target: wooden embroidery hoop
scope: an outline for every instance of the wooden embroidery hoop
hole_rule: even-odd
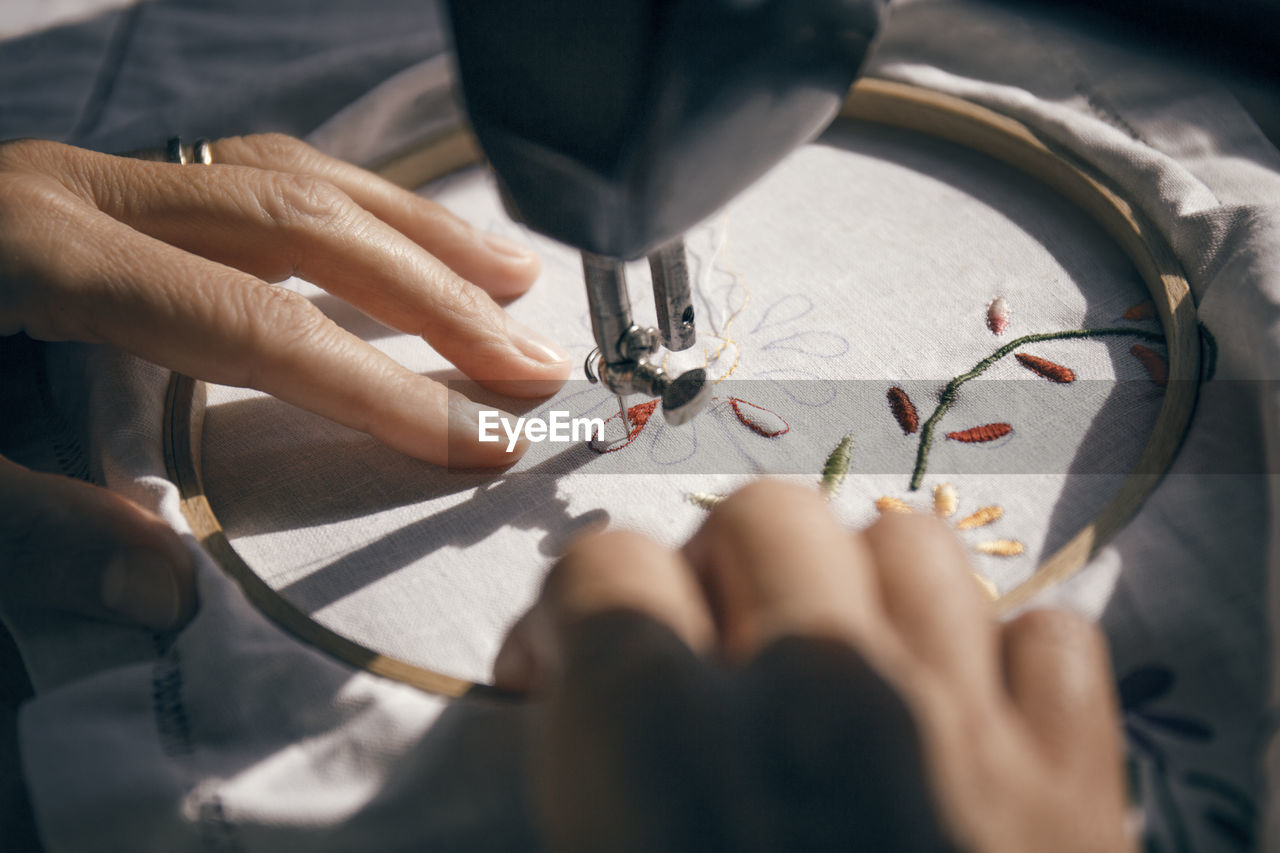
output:
[[[1157,232],[1136,208],[1070,155],[1051,148],[1020,122],[964,100],[901,83],[865,77],[852,88],[840,113],[841,117],[879,123],[938,137],[992,156],[1036,178],[1083,209],[1116,241],[1141,274],[1162,322],[1169,356],[1168,385],[1153,430],[1132,472],[1099,514],[1024,581],[995,602],[1001,614],[1028,602],[1037,593],[1070,576],[1098,551],[1134,514],[1174,458],[1190,420],[1198,391],[1200,339],[1193,299],[1180,266]],[[200,455],[205,395],[204,383],[174,373],[167,390],[164,414],[164,456],[168,476],[179,488],[182,511],[198,540],[264,614],[299,638],[352,665],[439,694],[452,697],[490,688],[382,655],[320,624],[275,591],[245,562],[230,543],[202,488]],[[413,144],[371,165],[372,170],[402,187],[415,188],[481,160],[481,154],[468,130],[460,128]]]

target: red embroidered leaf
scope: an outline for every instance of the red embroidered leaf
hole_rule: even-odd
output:
[[[1150,319],[1155,316],[1155,307],[1153,301],[1147,300],[1132,306],[1123,313],[1123,319],[1132,320],[1145,320]]]
[[[996,297],[987,305],[987,326],[992,333],[998,336],[1004,333],[1008,325],[1010,317],[1007,304],[1003,297]]]
[[[739,421],[754,432],[764,437],[774,438],[789,432],[790,426],[781,416],[772,411],[740,398],[730,397],[729,402],[732,409]]]
[[[892,414],[905,434],[912,434],[916,432],[919,426],[919,417],[916,409],[905,390],[898,386],[894,386],[887,390],[887,398]]]
[[[1025,367],[1035,373],[1053,382],[1065,384],[1073,382],[1076,378],[1074,372],[1068,368],[1055,362],[1029,354],[1021,353],[1016,353],[1015,358]]]
[[[1013,428],[1009,423],[1000,422],[982,425],[956,432],[952,432],[945,434],[948,439],[969,443],[978,443],[994,441],[1011,433]]]
[[[602,441],[593,441],[589,443],[592,449],[601,454],[615,452],[629,446],[639,435],[650,419],[660,400],[656,398],[651,400],[634,405],[628,409],[628,418],[630,422],[631,428],[625,440],[618,443],[609,443]],[[620,414],[615,414],[605,420],[606,430],[609,423],[620,418]]]
[[[1134,344],[1129,352],[1140,361],[1154,383],[1160,387],[1166,387],[1168,376],[1168,366],[1163,356],[1157,352],[1141,344]]]

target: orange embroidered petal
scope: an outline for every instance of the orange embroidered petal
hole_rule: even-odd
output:
[[[975,572],[971,574],[989,601],[996,601],[999,597],[999,591],[993,582],[980,573]]]
[[[1026,547],[1018,540],[997,539],[995,540],[988,540],[976,543],[974,547],[979,552],[993,556],[1010,557],[1018,556],[1024,553]]]
[[[911,513],[913,510],[904,500],[888,496],[884,496],[876,500],[876,507],[882,514],[890,512],[907,513]]]
[[[997,505],[990,505],[981,508],[956,523],[956,529],[961,530],[967,530],[988,525],[1003,517],[1003,508]]]
[[[998,336],[1004,333],[1008,325],[1010,317],[1008,306],[1003,297],[996,297],[987,305],[987,326],[992,333]]]
[[[933,493],[935,515],[941,518],[949,518],[956,512],[958,505],[958,492],[955,486],[949,483],[945,483],[935,486]]]
[[[1024,353],[1016,353],[1015,358],[1027,369],[1053,382],[1065,384],[1073,382],[1076,378],[1074,372],[1068,368],[1055,362],[1036,356]]]
[[[1154,383],[1160,387],[1166,387],[1168,374],[1168,366],[1163,356],[1157,352],[1141,344],[1134,344],[1129,352],[1140,361]]]
[[[630,431],[624,440],[617,442],[593,441],[589,443],[592,449],[601,454],[615,452],[629,446],[638,436],[650,419],[660,400],[656,398],[633,406],[628,409],[628,417],[631,427]],[[619,418],[620,414],[614,414],[605,421],[606,427],[611,422]]]
[[[905,434],[912,434],[916,432],[919,426],[919,417],[916,409],[905,390],[897,386],[890,387],[886,394],[891,411],[898,424]]]
[[[956,432],[950,432],[945,435],[949,439],[969,443],[979,443],[993,441],[1007,435],[1012,432],[1012,426],[1007,423],[999,422],[974,427]]]
[[[1155,316],[1156,311],[1153,301],[1147,300],[1132,306],[1123,313],[1122,318],[1130,320],[1145,320],[1150,319]]]
[[[764,437],[771,438],[777,437],[789,432],[790,426],[781,416],[772,411],[737,397],[730,397],[729,402],[732,409],[739,421],[754,432]]]

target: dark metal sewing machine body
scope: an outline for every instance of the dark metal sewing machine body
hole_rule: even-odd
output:
[[[678,351],[694,344],[694,319],[682,235],[742,191],[797,146],[813,138],[834,117],[878,30],[888,0],[452,0],[449,5],[462,86],[473,128],[495,172],[509,213],[535,230],[581,250],[594,334],[601,354],[595,371],[614,393],[662,396],[665,418],[679,424],[697,412],[704,397],[702,371],[689,371],[674,380],[648,359],[660,345]],[[633,324],[623,261],[649,255],[659,327],[651,330]]]

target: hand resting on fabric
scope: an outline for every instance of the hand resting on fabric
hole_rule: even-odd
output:
[[[670,551],[637,534],[610,532],[577,542],[550,573],[539,601],[512,629],[494,666],[498,686],[532,692],[536,708],[529,797],[550,850],[971,850],[991,853],[1129,851],[1118,715],[1104,640],[1095,626],[1062,612],[1031,612],[1003,626],[994,619],[953,533],[929,518],[890,514],[861,534],[846,532],[813,490],[764,482],[745,488],[715,508],[704,526],[681,551]]]
[[[410,456],[455,467],[501,466],[513,462],[526,447],[478,442],[477,405],[438,382],[412,372],[332,322],[305,298],[269,283],[297,274],[329,290],[389,326],[421,336],[465,373],[492,390],[513,396],[542,396],[557,389],[571,371],[567,353],[541,335],[514,322],[496,301],[526,292],[540,271],[537,256],[502,238],[481,232],[437,205],[288,137],[270,134],[214,141],[212,165],[184,165],[100,154],[48,141],[22,140],[0,143],[0,334],[24,333],[39,340],[107,343],[199,379],[253,387],[373,436]],[[69,608],[166,630],[184,623],[194,610],[190,566],[178,539],[156,519],[106,491],[41,475],[0,460],[0,564],[0,595],[8,606],[61,601]]]

